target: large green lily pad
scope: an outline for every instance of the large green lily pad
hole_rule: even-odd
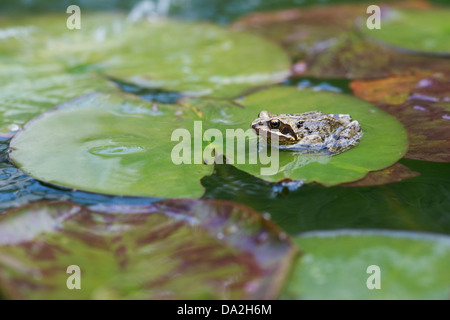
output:
[[[69,202],[39,202],[10,210],[3,215],[0,221],[0,290],[5,296],[16,299],[271,299],[276,298],[296,250],[291,242],[280,236],[280,229],[249,208],[219,201],[182,200],[161,202],[148,206],[101,206],[84,208]],[[65,284],[70,275],[65,272],[72,265],[79,266],[81,273],[81,290],[69,290]]]
[[[381,29],[370,29],[363,27],[361,29],[366,35],[373,38],[395,47],[400,50],[408,50],[423,53],[450,56],[449,27],[450,10],[446,8],[437,8],[439,9],[421,10],[401,10],[389,9],[382,13]]]
[[[192,127],[197,115],[176,105],[154,105],[130,95],[93,93],[70,101],[34,119],[25,126],[24,130],[15,135],[10,145],[11,149],[10,157],[18,167],[35,178],[54,184],[89,191],[109,194],[164,197],[199,197],[203,192],[199,179],[212,171],[211,167],[202,164],[201,153],[199,164],[194,164],[194,151],[191,155],[191,164],[175,164],[171,159],[172,150],[180,141],[171,141],[173,131],[187,126]]]
[[[428,161],[445,162],[450,162],[450,102],[448,98],[450,93],[449,86],[450,82],[448,79],[449,73],[437,73],[429,75],[404,76],[370,81],[352,81],[351,86],[355,95],[360,98],[374,103],[384,110],[395,116],[408,130],[410,145],[406,157],[408,158]]]
[[[360,79],[378,78],[408,72],[417,72],[421,70],[441,71],[449,69],[447,60],[434,57],[424,57],[402,53],[370,40],[354,26],[361,20],[363,25],[369,16],[366,12],[368,6],[374,3],[359,3],[350,5],[346,4],[338,5],[316,6],[306,8],[249,14],[236,21],[232,27],[237,30],[243,30],[265,36],[275,41],[284,47],[293,59],[298,60],[293,69],[298,75],[322,78],[337,78]],[[425,2],[391,2],[388,7],[413,8],[430,7]],[[390,32],[383,23],[381,29]]]
[[[0,132],[14,131],[18,129],[27,121],[39,114],[67,100],[77,96],[98,90],[108,89],[112,87],[106,80],[96,75],[78,74],[69,74],[59,65],[54,63],[48,64],[0,63],[1,72],[0,77]]]
[[[289,299],[448,299],[450,292],[450,275],[447,270],[450,263],[450,237],[434,236],[423,234],[408,233],[344,231],[344,232],[320,232],[307,234],[294,238],[295,242],[304,249],[304,254],[295,267],[283,291],[282,297]],[[379,268],[380,289],[369,289],[366,283],[375,284],[376,269],[368,269],[371,265]]]
[[[234,151],[235,157],[229,162],[242,170],[269,181],[279,181],[284,179],[301,180],[308,182],[318,182],[328,186],[360,179],[370,171],[384,168],[393,164],[404,155],[407,149],[407,137],[405,129],[395,118],[371,104],[347,95],[328,92],[317,92],[309,89],[299,90],[288,87],[276,87],[252,94],[239,101],[243,108],[230,108],[226,109],[218,107],[215,115],[209,114],[209,119],[222,119],[221,123],[214,123],[215,127],[223,130],[240,128],[244,130],[249,129],[251,123],[258,115],[260,111],[266,110],[273,114],[286,113],[299,113],[316,110],[326,113],[336,113],[349,114],[360,123],[364,133],[360,143],[355,147],[338,155],[332,157],[328,156],[297,154],[291,151],[280,150],[278,167],[274,164],[275,171],[268,175],[260,170],[270,168],[261,157],[261,152],[254,157],[258,159],[256,164],[250,164],[248,159],[243,163],[238,163],[238,150]],[[214,103],[203,105],[202,109],[214,110]],[[226,150],[226,146],[222,146],[220,151],[230,158],[230,151]],[[256,139],[256,135],[251,131],[248,139]],[[247,152],[252,156],[252,149]]]
[[[6,47],[13,47],[6,54],[16,55],[26,61],[56,61],[66,66],[71,72],[100,71],[111,77],[137,84],[143,87],[162,87],[168,90],[182,91],[197,95],[210,95],[224,97],[237,96],[250,88],[281,81],[287,77],[290,71],[290,60],[281,48],[269,41],[254,35],[231,31],[226,28],[207,23],[191,23],[172,20],[144,21],[132,23],[124,15],[114,14],[100,14],[84,13],[82,21],[82,28],[78,30],[68,30],[65,26],[67,15],[52,15],[14,21],[6,25],[18,29],[27,26],[32,28],[27,37],[27,41],[31,46],[20,45],[15,38],[4,40]]]

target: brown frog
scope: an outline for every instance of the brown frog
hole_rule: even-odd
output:
[[[279,148],[284,149],[289,149],[301,152],[308,153],[312,152],[325,153],[333,155],[343,152],[358,144],[362,135],[362,130],[358,122],[352,119],[350,115],[346,114],[325,114],[319,111],[313,111],[297,114],[275,114],[273,115],[266,111],[261,111],[257,119],[253,121],[251,126],[258,135],[264,135],[270,143],[270,134],[278,136],[279,144]]]

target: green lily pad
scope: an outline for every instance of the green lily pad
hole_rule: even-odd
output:
[[[361,29],[364,34],[372,38],[379,40],[400,50],[412,51],[445,56],[450,56],[450,43],[448,40],[450,36],[450,32],[448,20],[450,16],[450,10],[446,8],[437,8],[439,9],[421,10],[404,10],[388,9],[382,14],[381,29],[370,29],[363,27]]]
[[[212,168],[202,164],[201,153],[199,164],[194,164],[196,156],[192,150],[191,164],[175,164],[172,160],[172,151],[179,142],[178,138],[171,140],[173,131],[178,128],[191,127],[196,119],[195,113],[176,105],[155,105],[132,96],[113,93],[94,93],[70,101],[34,119],[25,126],[24,130],[16,134],[10,144],[10,158],[22,170],[36,179],[67,187],[106,194],[165,197],[199,197],[204,191],[198,179],[211,172]]]
[[[39,114],[67,100],[77,96],[98,90],[111,89],[111,85],[104,79],[96,75],[78,74],[69,74],[59,65],[54,63],[48,64],[0,63],[0,67],[2,71],[0,77],[0,132],[14,131],[18,129],[27,121]]]
[[[156,203],[149,206],[100,206],[84,208],[69,202],[39,202],[7,211],[0,220],[0,288],[4,296],[15,299],[273,299],[277,296],[291,261],[296,251],[294,245],[280,234],[281,230],[247,207],[217,201],[180,200]],[[67,268],[72,265],[79,266],[81,290],[69,290],[66,285],[71,274],[66,273]]]
[[[408,233],[342,231],[344,232],[320,232],[307,234],[294,238],[294,242],[304,249],[304,254],[295,266],[291,276],[283,290],[282,297],[288,299],[422,299],[448,299],[450,292],[448,267],[450,263],[450,239],[447,237]],[[377,284],[375,278],[379,272],[380,290],[371,286]],[[378,269],[368,269],[371,265]],[[373,289],[367,288],[368,283]]]
[[[237,30],[252,32],[270,38],[284,47],[293,59],[298,60],[293,69],[297,75],[321,78],[333,78],[366,79],[384,77],[407,72],[417,72],[421,70],[440,71],[449,69],[449,65],[446,59],[405,54],[370,40],[359,32],[355,26],[357,21],[363,20],[364,27],[367,17],[366,11],[370,3],[365,4],[339,5],[330,5],[270,12],[254,13],[243,17],[235,22],[232,27]],[[422,7],[423,3],[409,2],[391,3],[389,7],[410,8]],[[382,30],[388,31],[383,23]]]
[[[12,27],[19,28],[25,25],[36,31],[29,33],[31,46],[20,46],[15,38],[4,42],[16,49],[11,51],[26,61],[56,61],[66,66],[70,72],[100,71],[108,76],[145,87],[161,87],[167,90],[188,92],[194,95],[209,95],[221,97],[234,97],[251,88],[282,81],[290,74],[290,60],[283,50],[275,44],[255,35],[236,32],[208,23],[191,23],[172,20],[145,21],[133,23],[126,19],[126,15],[84,13],[81,30],[68,30],[65,26],[67,15],[53,15],[23,19],[13,23]]]
[[[450,111],[449,86],[450,82],[448,79],[449,73],[437,73],[430,75],[405,76],[369,81],[352,81],[351,86],[355,95],[360,98],[374,103],[384,110],[395,116],[405,127],[408,131],[410,144],[405,157],[420,160],[442,162],[450,162]]]
[[[226,109],[218,107],[215,115],[209,114],[207,119],[223,119],[222,123],[214,123],[216,128],[224,129],[249,129],[251,123],[263,109],[273,114],[286,113],[299,113],[316,110],[326,113],[337,113],[348,114],[360,122],[363,132],[363,136],[359,144],[351,149],[333,157],[325,156],[298,154],[290,151],[280,150],[278,159],[279,165],[275,162],[277,158],[273,157],[271,164],[266,164],[261,157],[261,153],[254,155],[247,145],[247,152],[258,160],[256,164],[250,164],[248,159],[245,163],[238,163],[237,155],[229,162],[238,168],[251,174],[269,181],[279,181],[284,179],[301,180],[305,182],[318,182],[328,186],[361,179],[370,171],[382,169],[393,164],[404,155],[407,149],[407,138],[406,131],[396,119],[373,105],[347,95],[328,92],[318,92],[306,89],[302,90],[286,87],[277,87],[251,94],[238,102],[245,108],[230,108]],[[207,109],[213,114],[214,102],[201,106],[202,110]],[[224,152],[226,156],[230,157],[230,151],[224,146],[214,146]],[[273,174],[267,175],[260,169],[268,168],[273,165]],[[252,132],[248,139],[256,139],[256,135]],[[238,155],[237,150],[233,154]]]

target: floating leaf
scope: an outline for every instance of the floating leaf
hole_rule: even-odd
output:
[[[206,190],[204,197],[209,198],[230,200],[244,204],[266,214],[289,234],[319,230],[354,229],[376,229],[407,230],[450,234],[450,203],[448,199],[450,192],[450,163],[436,163],[405,159],[399,161],[413,172],[420,172],[419,176],[380,186],[360,187],[325,187],[315,184],[295,185],[283,183],[275,184],[254,177],[230,165],[217,165],[213,174],[201,180]]]
[[[105,80],[96,75],[78,74],[72,74],[66,73],[62,67],[56,64],[38,64],[34,65],[21,63],[8,63],[0,64],[1,73],[0,78],[0,132],[5,132],[18,130],[24,123],[39,114],[67,100],[86,93],[93,92],[97,90],[109,89],[112,86]]]
[[[380,185],[397,182],[420,175],[418,172],[411,171],[408,167],[405,166],[400,163],[395,163],[395,164],[382,170],[369,172],[363,179],[353,182],[342,184],[342,186],[351,187],[358,187],[369,186]]]
[[[233,157],[225,145],[221,148],[227,157],[233,158],[230,163],[240,169],[269,181],[279,181],[284,179],[301,180],[308,182],[318,182],[328,186],[360,179],[370,171],[384,168],[391,165],[403,156],[407,148],[407,139],[405,130],[396,119],[372,105],[351,96],[329,92],[317,92],[310,90],[298,90],[287,87],[277,87],[251,94],[238,102],[245,108],[214,109],[214,104],[201,107],[210,111],[207,119],[220,119],[220,123],[214,124],[217,128],[221,128],[223,133],[227,129],[239,129],[247,130],[260,111],[266,110],[273,114],[288,113],[300,113],[315,110],[325,113],[334,113],[349,114],[360,123],[363,131],[363,136],[359,144],[351,149],[333,157],[325,156],[298,154],[290,151],[280,150],[278,159],[275,155],[267,165],[259,152],[254,157],[258,162],[252,165],[248,159],[244,163],[238,163],[239,151],[235,151]],[[273,168],[273,174],[264,174],[261,169]],[[253,155],[252,150],[247,149],[249,159]],[[253,132],[249,139],[257,137]]]
[[[83,72],[93,70],[98,70],[114,78],[144,87],[161,87],[167,90],[188,92],[197,95],[210,95],[224,97],[237,96],[248,89],[262,85],[280,82],[289,75],[290,60],[280,47],[255,35],[230,31],[223,27],[205,23],[190,23],[171,20],[146,21],[133,23],[124,16],[115,14],[93,14],[85,13],[83,17],[83,29],[72,31],[64,28],[67,15],[54,15],[16,21],[14,27],[19,28],[21,23],[35,28],[36,32],[31,32],[32,42],[36,44],[30,48],[23,46],[16,49],[26,59],[35,59],[39,61],[56,61],[66,66],[72,72]]]
[[[440,55],[445,56],[450,56],[449,27],[448,20],[450,17],[450,10],[445,8],[440,8],[424,10],[397,10],[391,8],[382,13],[381,29],[375,29],[361,28],[362,32],[368,36],[381,41],[400,50]]]
[[[350,5],[331,5],[271,12],[265,13],[254,13],[240,19],[234,23],[233,29],[249,31],[271,38],[282,45],[294,59],[298,60],[294,67],[294,71],[299,75],[321,78],[344,78],[355,79],[376,78],[408,72],[420,72],[424,70],[438,71],[450,69],[446,59],[416,56],[401,53],[364,38],[355,28],[356,21],[361,18],[365,21],[368,4],[354,4]],[[395,6],[408,8],[413,7],[423,7],[423,3],[407,2],[405,3],[396,3]],[[390,31],[383,26],[382,30]]]
[[[281,297],[288,299],[356,299],[360,300],[371,299],[448,299],[450,292],[448,267],[450,263],[450,241],[448,237],[427,235],[418,233],[381,232],[337,231],[339,232],[320,232],[307,234],[294,238],[295,242],[304,249],[304,254],[295,267]],[[377,274],[379,274],[380,289],[369,289],[367,283],[371,285],[377,283]],[[368,268],[375,265],[374,269]]]
[[[172,158],[172,151],[179,141],[171,141],[173,130],[186,127],[192,128],[196,115],[188,109],[184,111],[180,106],[170,105],[155,105],[127,95],[94,93],[68,102],[34,119],[25,126],[24,130],[15,135],[10,145],[11,149],[10,157],[19,168],[36,179],[67,187],[106,194],[163,197],[199,197],[204,192],[198,179],[211,172],[212,168],[202,164],[202,154],[199,155],[199,164],[193,164],[197,156],[194,149],[189,157],[192,164],[175,164]],[[195,146],[191,141],[194,137],[189,137],[182,142]]]
[[[369,81],[352,81],[351,87],[357,97],[375,103],[380,107],[396,117],[408,129],[410,145],[406,157],[408,158],[429,161],[450,162],[450,94],[448,74],[437,73],[429,76],[409,76]]]
[[[161,202],[148,206],[100,206],[84,208],[68,202],[36,203],[11,210],[0,219],[0,287],[6,296],[16,299],[271,299],[276,298],[296,249],[290,242],[281,238],[279,229],[250,209],[230,203],[215,201],[182,200]],[[68,290],[66,283],[69,276],[66,271],[70,265],[77,265],[81,271],[81,290]]]

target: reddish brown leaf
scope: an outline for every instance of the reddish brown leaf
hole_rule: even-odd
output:
[[[412,159],[440,162],[450,162],[450,73],[435,73],[429,76],[409,76],[370,81],[353,81],[350,85],[357,97],[372,102],[398,118],[408,131],[410,144],[409,149],[405,157]]]
[[[296,249],[284,233],[272,223],[250,208],[224,201],[206,200],[169,200],[146,206],[129,206],[121,205],[84,208],[69,202],[46,202],[30,204],[5,213],[0,220],[0,288],[5,296],[18,299],[195,299],[276,299]],[[81,290],[68,290],[65,283],[70,274],[65,274],[68,265],[78,265],[81,270]]]
[[[398,182],[408,178],[412,178],[421,174],[411,170],[407,167],[399,163],[397,163],[389,167],[381,170],[369,172],[363,179],[353,182],[342,184],[340,186],[349,187],[359,187],[379,185],[390,183]]]
[[[364,22],[367,17],[366,11],[368,4],[361,4],[320,6],[301,9],[294,9],[275,12],[261,13],[253,13],[238,20],[232,27],[238,30],[250,31],[268,37],[282,45],[297,62],[294,66],[293,70],[296,75],[327,78],[370,79],[402,74],[406,71],[412,74],[424,71],[450,70],[450,65],[446,59],[413,55],[398,52],[366,38],[357,31],[356,25]],[[397,8],[430,8],[429,2],[423,1],[408,1],[399,3],[391,2],[381,8],[385,9],[393,6]]]

